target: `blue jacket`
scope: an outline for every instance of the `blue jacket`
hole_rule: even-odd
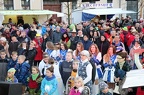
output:
[[[16,59],[15,61],[12,59],[10,59],[7,66],[7,70],[9,70],[11,68],[15,68],[17,61]]]
[[[84,50],[89,50],[89,48],[92,43],[90,40],[86,41],[83,40],[82,42],[84,47]]]
[[[58,84],[56,77],[54,75],[51,77],[46,76],[42,81],[41,84],[41,95],[45,95],[43,94],[46,93],[49,95],[58,95],[58,92],[57,88],[58,90],[57,86],[58,88],[57,84]]]
[[[30,73],[29,69],[30,71],[30,65],[28,63],[24,62],[21,64],[17,63],[15,68],[16,70],[16,71],[15,75],[18,80],[18,82],[22,83],[23,85],[27,85],[27,78],[29,77]]]

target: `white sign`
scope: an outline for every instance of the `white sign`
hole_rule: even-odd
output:
[[[105,8],[109,7],[112,8],[113,7],[113,3],[99,3],[101,4],[93,3],[85,3],[81,4],[81,7],[84,8],[98,8],[107,7]]]

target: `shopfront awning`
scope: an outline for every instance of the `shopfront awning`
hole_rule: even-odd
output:
[[[135,13],[137,13],[133,11],[123,10],[119,8],[108,8],[106,9],[86,9],[82,10],[82,12],[95,15],[106,15],[119,14],[124,14]]]
[[[63,17],[64,15],[64,13],[57,12],[48,10],[0,10],[0,14],[5,15],[48,15],[57,14],[58,17]]]

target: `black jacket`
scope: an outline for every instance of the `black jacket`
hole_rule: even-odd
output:
[[[72,61],[70,62],[64,61],[60,64],[59,69],[60,73],[64,84],[65,87],[66,85],[66,83],[68,79],[71,75],[72,69]]]

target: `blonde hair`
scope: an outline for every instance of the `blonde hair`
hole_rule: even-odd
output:
[[[52,42],[49,41],[46,43],[46,47],[51,50],[55,50],[55,46],[54,45]]]
[[[23,59],[24,62],[26,58],[24,55],[23,55],[19,55],[18,58]]]
[[[80,62],[80,61],[76,59],[76,60],[73,61],[73,64],[79,64]]]
[[[80,77],[76,77],[74,80],[74,82],[79,81],[77,82],[81,82],[82,85],[80,86],[84,87],[84,83],[82,78]]]
[[[17,55],[19,54],[15,51],[13,51],[11,55]]]

